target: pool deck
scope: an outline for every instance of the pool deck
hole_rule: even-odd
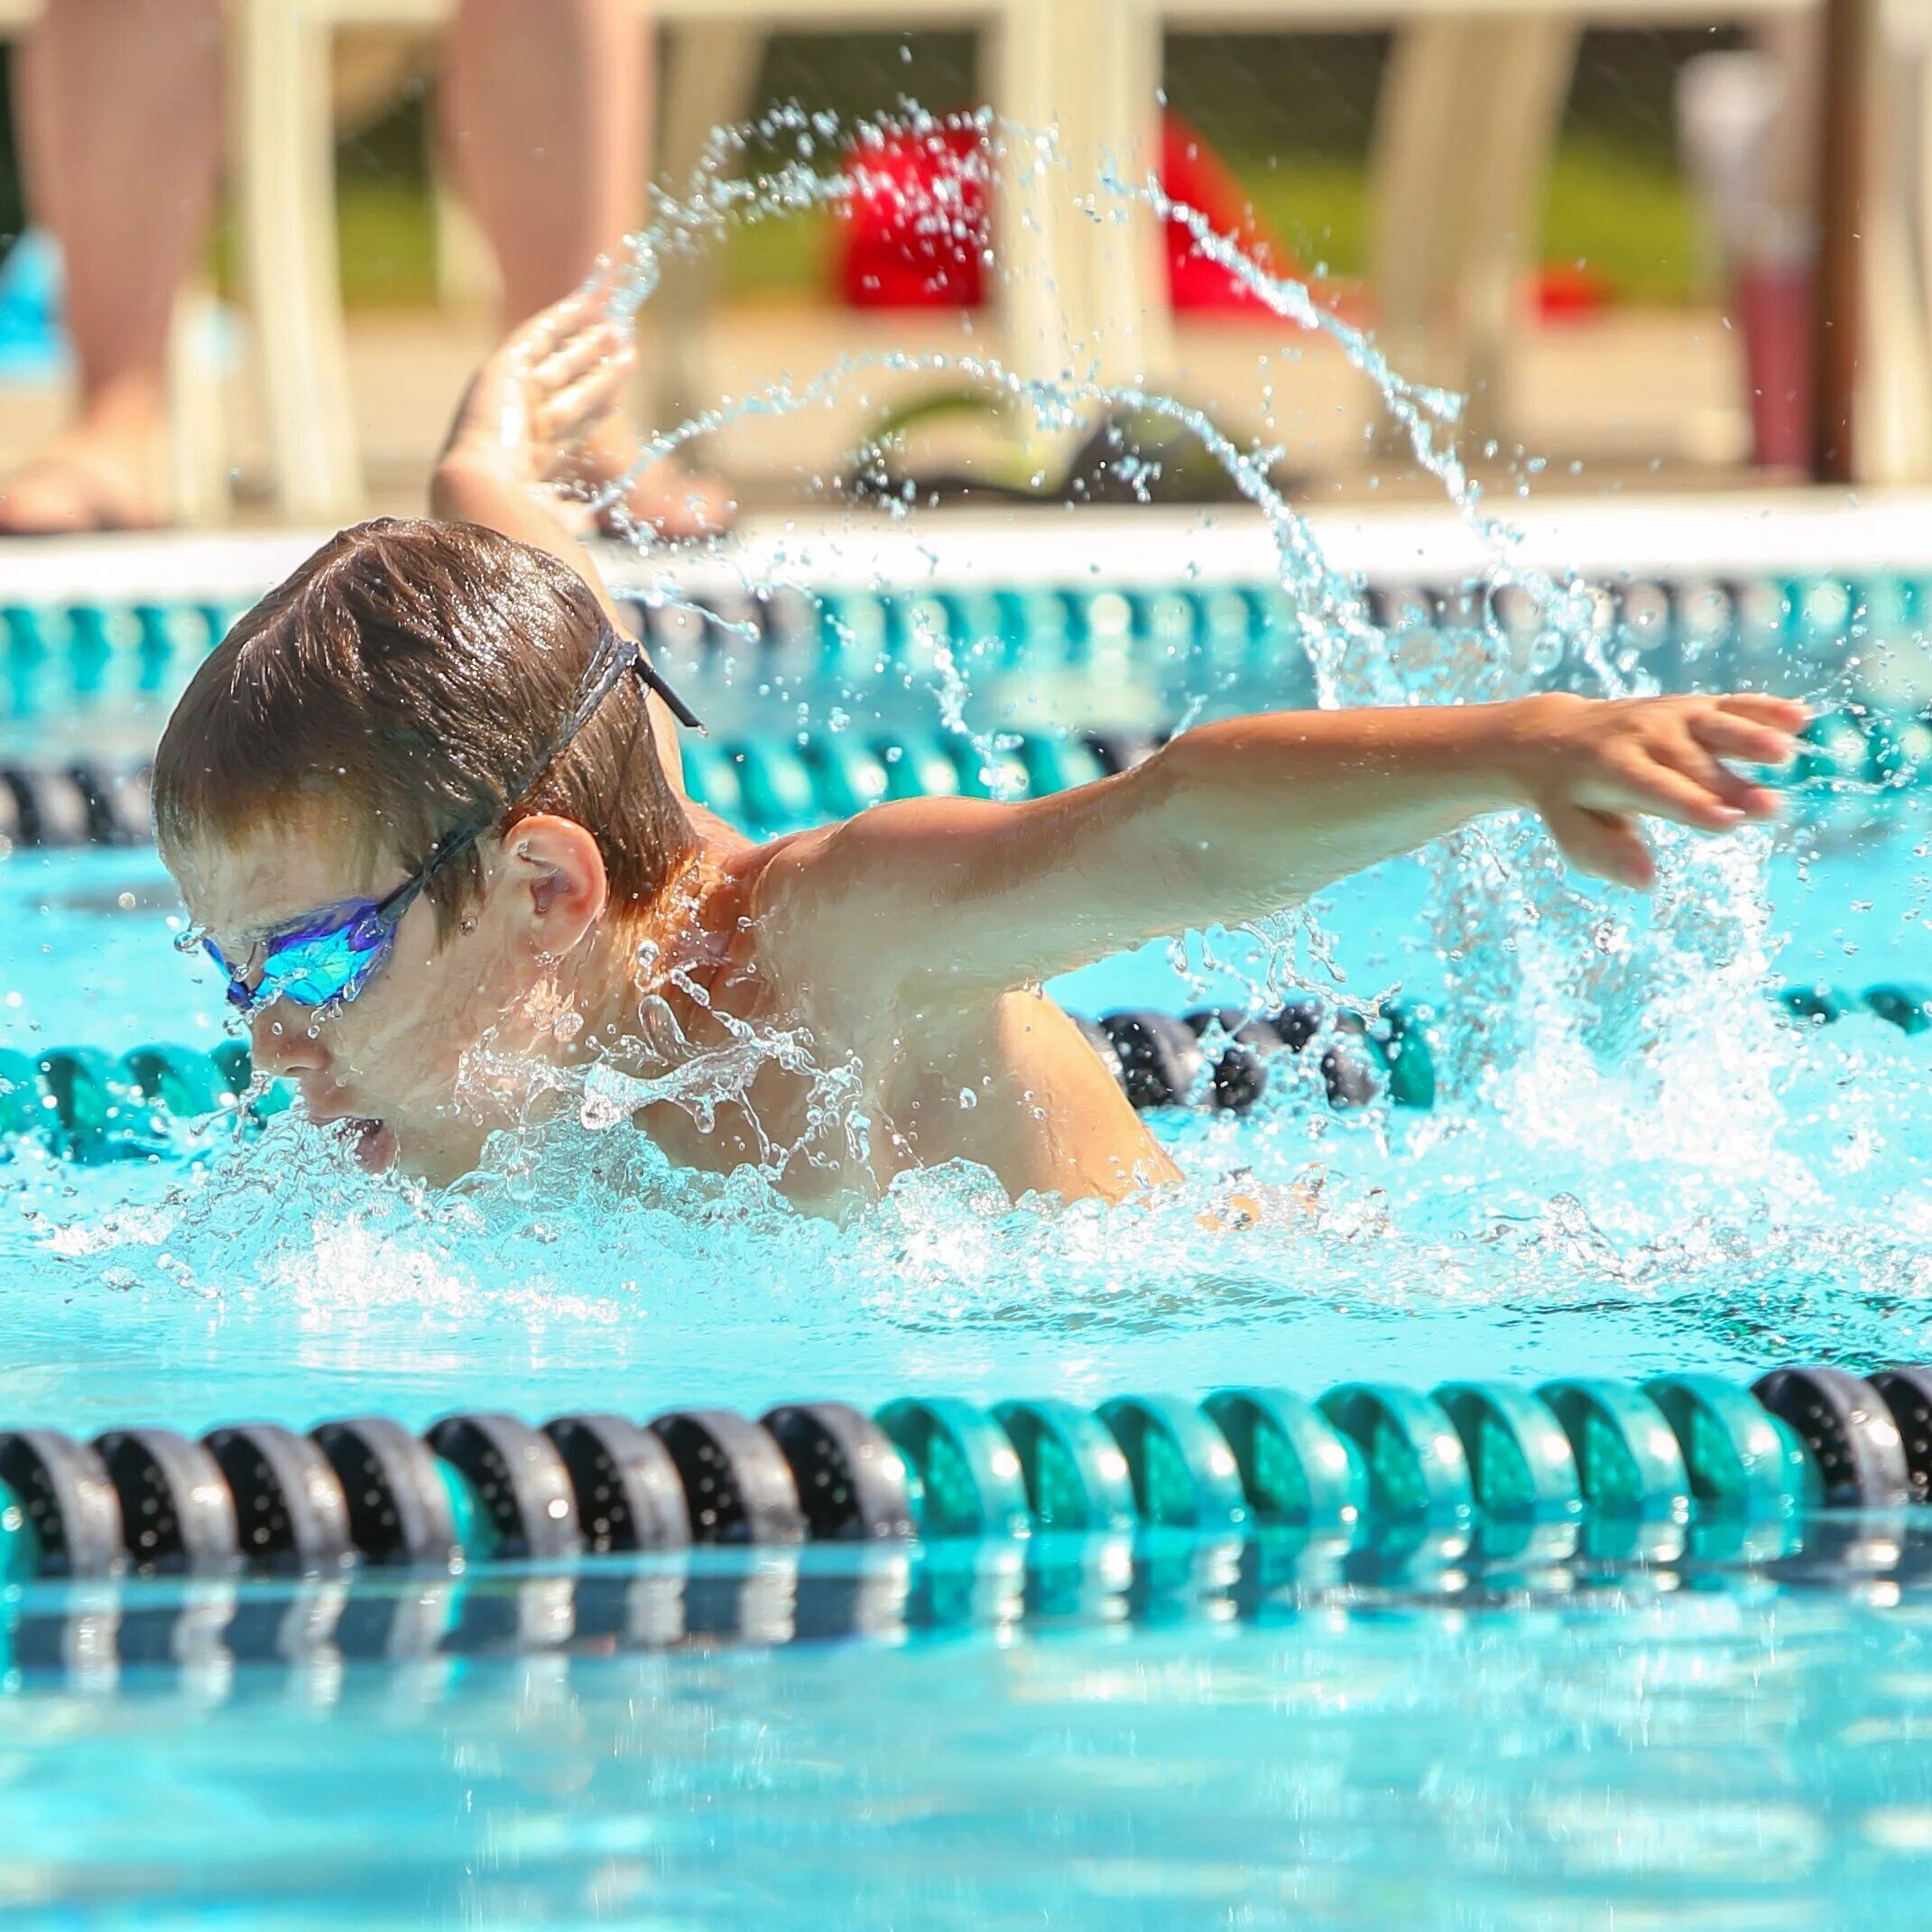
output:
[[[1511,349],[1502,458],[1485,477],[1495,496],[1513,494],[1505,461],[1516,445],[1545,461],[1537,487],[1554,494],[1754,485],[1744,467],[1739,337],[1711,310],[1629,310],[1522,330]],[[1232,438],[1280,448],[1280,471],[1299,507],[1385,498],[1434,501],[1438,487],[1391,442],[1379,397],[1333,342],[1240,319],[1184,320],[1176,330],[1176,361],[1151,386],[1204,405]],[[469,373],[492,344],[490,325],[473,314],[351,312],[348,337],[350,385],[366,485],[365,513],[417,513],[429,468]],[[900,311],[860,313],[807,300],[726,304],[707,324],[689,361],[689,387],[705,400],[748,396],[779,377],[816,375],[844,356],[996,349],[971,318]],[[701,450],[753,512],[797,504],[845,462],[883,411],[948,384],[929,372],[870,368],[824,404],[790,415],[746,414],[706,441]],[[245,318],[235,317],[230,356],[212,399],[235,489],[226,522],[256,528],[277,520],[263,495],[266,449]],[[60,424],[69,400],[62,382],[0,383],[0,477],[24,461]],[[639,361],[649,371],[663,365],[645,310]],[[644,378],[635,402],[639,421],[665,420]],[[957,442],[929,434],[929,452],[943,460]]]
[[[726,543],[674,553],[605,546],[606,571],[619,586],[674,582],[697,592],[731,592],[772,580],[843,589],[917,589],[924,586],[1105,587],[1264,581],[1279,574],[1271,532],[1258,513],[1224,507],[1200,510],[1114,508],[924,511],[905,524],[872,511],[753,514]],[[1932,492],[1757,491],[1518,504],[1505,520],[1517,535],[1502,552],[1517,566],[1603,581],[1932,572]],[[311,528],[9,541],[0,547],[0,602],[48,603],[253,597],[277,581],[333,532]],[[1332,569],[1380,585],[1451,584],[1482,574],[1498,554],[1469,521],[1443,507],[1358,505],[1311,513],[1308,526]]]

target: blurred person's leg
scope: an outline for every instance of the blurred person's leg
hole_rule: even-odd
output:
[[[445,71],[444,126],[462,188],[497,254],[511,318],[529,317],[564,295],[587,275],[599,256],[615,250],[639,218],[646,183],[652,48],[642,12],[633,0],[459,0]],[[722,526],[728,512],[722,490],[665,462],[644,473],[629,493],[632,514],[673,536]],[[614,423],[586,451],[587,467],[598,481],[624,475],[635,460],[634,438]]]
[[[221,0],[50,0],[45,15],[16,55],[16,97],[31,208],[60,242],[65,259],[67,319],[80,387],[77,420],[0,490],[0,532],[61,532],[152,524],[164,519],[167,343],[174,299],[203,238],[217,178],[221,81]]]

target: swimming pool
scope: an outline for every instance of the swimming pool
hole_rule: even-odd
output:
[[[15,1586],[0,1900],[51,1921],[398,1922],[1256,1925],[1849,1924],[1909,1918],[1932,1844],[1924,1532],[1905,1516],[1752,1532],[1472,1539],[1466,1524],[1369,1537],[1154,1535],[737,1552],[300,1587],[225,1579]],[[1857,1005],[1863,989],[1923,975],[1927,872],[1913,745],[1921,509],[1753,516],[1724,505],[1641,519],[1598,513],[1531,531],[1549,561],[1619,573],[1604,633],[1680,679],[1717,667],[1882,711],[1821,755],[1783,850],[1674,847],[1658,913],[1579,901],[1513,846],[1390,866],[1327,897],[1318,921],[1110,961],[1054,989],[1077,1012],[1279,1004],[1299,988],[1431,1005],[1444,1085],[1435,1108],[1332,1110],[1313,1067],[1281,1057],[1258,1108],[1160,1117],[1198,1190],[1158,1210],[1017,1209],[967,1175],[922,1175],[846,1227],[798,1220],[750,1184],[679,1185],[621,1134],[570,1132],[440,1201],[365,1179],[289,1117],[245,1143],[177,1127],[164,1154],[82,1163],[12,1141],[4,1219],[8,1423],[68,1430],[385,1414],[418,1428],[452,1410],[553,1413],[919,1396],[1104,1398],[1130,1391],[1608,1376],[1925,1358],[1925,1088],[1932,1042]],[[1228,707],[1308,694],[1252,532],[1135,523],[1129,541],[1075,532],[765,532],[699,586],[722,623],[653,612],[657,638],[691,677],[733,781],[782,815],[919,771],[1045,782],[1045,759],[1126,755],[1204,691]],[[166,880],[141,846],[47,850],[20,840],[1,869],[0,1049],[218,1040],[207,976],[170,955]],[[8,771],[58,774],[79,755],[137,762],[171,676],[136,615],[244,596],[266,551],[189,558],[139,547],[14,568],[13,609],[108,611],[92,674],[68,624],[16,650]],[[1455,629],[1403,600],[1472,569],[1456,528],[1420,517],[1324,532],[1332,564],[1369,569],[1397,643]],[[1195,1216],[1231,1169],[1321,1187],[1310,1224],[1209,1237]],[[746,584],[787,574],[823,587],[838,622],[740,636]],[[1789,982],[1849,995],[1829,1025],[1794,1020],[1766,991]]]

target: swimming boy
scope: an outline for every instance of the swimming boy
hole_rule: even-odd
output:
[[[619,631],[594,567],[544,503],[571,442],[609,411],[628,371],[627,344],[587,296],[559,305],[513,336],[474,381],[433,481],[434,522],[375,522],[343,532],[241,620],[199,671],[167,727],[154,766],[161,851],[251,1033],[257,1068],[298,1082],[311,1119],[339,1123],[361,1163],[448,1184],[476,1166],[490,1131],[513,1125],[594,1061],[643,1084],[619,1087],[638,1125],[678,1161],[721,1171],[756,1160],[801,1205],[822,1206],[880,1189],[900,1170],[962,1157],[987,1167],[1009,1190],[1117,1199],[1179,1175],[1077,1030],[1039,991],[1049,976],[1164,934],[1264,915],[1486,812],[1533,808],[1581,870],[1640,887],[1651,873],[1636,820],[1646,814],[1715,833],[1774,814],[1775,799],[1730,765],[1784,763],[1804,709],[1765,695],[1604,702],[1551,694],[1493,706],[1262,715],[1195,727],[1132,771],[1035,802],[928,800],[883,805],[845,822],[757,846],[683,796],[669,694]]]

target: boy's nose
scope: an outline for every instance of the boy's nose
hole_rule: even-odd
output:
[[[307,1011],[284,999],[276,1000],[253,1015],[250,1021],[251,1058],[255,1071],[275,1077],[295,1077],[326,1069],[329,1056],[318,1032],[311,1029]]]

